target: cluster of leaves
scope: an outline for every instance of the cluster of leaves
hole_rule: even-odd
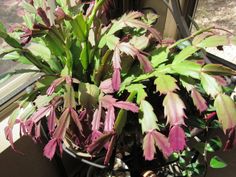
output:
[[[61,0],[53,1],[34,0],[29,2],[23,1],[21,5],[25,11],[24,24],[15,25],[9,34],[1,23],[0,26],[0,36],[10,46],[2,50],[1,56],[3,60],[14,60],[36,66],[41,75],[32,92],[24,96],[19,102],[19,106],[10,117],[8,125],[5,129],[6,136],[14,149],[12,130],[15,124],[20,124],[20,134],[25,135],[30,135],[37,141],[40,137],[41,120],[46,117],[50,139],[44,150],[44,155],[50,159],[54,156],[57,146],[62,154],[62,143],[67,138],[82,151],[93,155],[105,148],[106,152],[105,164],[109,163],[114,147],[123,131],[127,119],[138,119],[140,124],[140,133],[142,138],[138,139],[142,144],[145,160],[152,160],[156,158],[155,154],[157,148],[162,152],[167,161],[173,159],[186,169],[182,173],[187,174],[192,173],[200,166],[198,161],[190,159],[193,151],[199,151],[204,157],[207,147],[209,150],[209,138],[194,143],[200,144],[199,149],[191,147],[190,140],[196,138],[195,129],[200,130],[206,134],[210,128],[222,128],[229,138],[225,148],[232,147],[235,135],[236,119],[235,103],[226,92],[226,82],[223,76],[235,75],[236,72],[224,66],[217,64],[204,64],[204,48],[231,44],[236,43],[235,38],[229,35],[221,36],[216,33],[213,27],[198,31],[187,38],[175,42],[163,39],[159,33],[150,25],[158,18],[152,14],[146,16],[139,12],[131,12],[105,25],[101,17],[104,12],[103,4],[107,0],[96,0],[90,3],[88,8],[85,8],[83,3],[70,2]],[[2,80],[12,74],[35,71],[36,70],[21,70],[1,75]],[[135,114],[127,114],[127,110],[132,112]],[[214,158],[212,164],[218,159]]]

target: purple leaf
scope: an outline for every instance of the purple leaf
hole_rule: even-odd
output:
[[[47,27],[50,27],[50,21],[47,16],[46,12],[45,12],[40,6],[37,10],[38,15],[41,17],[44,23]]]
[[[114,134],[114,132],[109,132],[107,133],[102,135],[93,142],[88,146],[87,151],[91,154],[95,154],[99,152],[100,150],[101,152],[101,150],[110,139]]]
[[[184,131],[180,126],[176,125],[177,126],[173,126],[170,131],[169,136],[169,141],[171,146],[173,150],[173,151],[178,152],[184,150],[185,146],[186,146],[185,135]]]

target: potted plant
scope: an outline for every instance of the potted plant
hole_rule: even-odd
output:
[[[74,152],[79,152],[79,156],[94,158],[102,155],[104,164],[112,167],[117,154],[123,157],[129,155],[132,159],[141,160],[144,166],[136,170],[138,176],[146,170],[152,170],[153,174],[188,176],[200,175],[205,172],[207,165],[207,152],[220,148],[221,142],[219,138],[210,136],[211,131],[222,128],[229,137],[225,147],[227,149],[232,148],[235,135],[236,113],[234,100],[230,96],[232,88],[228,87],[224,77],[235,75],[235,71],[222,65],[216,64],[205,64],[204,59],[204,48],[225,45],[235,43],[235,39],[231,34],[218,35],[217,30],[224,30],[213,27],[200,30],[186,38],[176,41],[162,38],[161,34],[151,26],[158,16],[151,14],[145,14],[135,11],[124,14],[119,18],[111,21],[103,16],[106,11],[106,6],[109,1],[103,0],[95,0],[87,5],[79,2],[58,0],[52,1],[35,0],[21,3],[25,13],[23,17],[25,24],[16,25],[9,33],[0,23],[0,36],[8,45],[1,54],[3,59],[13,55],[15,60],[33,65],[38,69],[19,70],[10,74],[29,72],[39,72],[39,77],[32,91],[24,95],[19,101],[19,107],[10,115],[9,123],[5,130],[6,137],[10,142],[13,149],[15,149],[12,137],[12,130],[15,124],[20,124],[20,135],[30,135],[36,141],[40,139],[42,123],[46,119],[47,134],[50,139],[44,149],[44,154],[47,158],[52,159],[57,149],[63,154],[63,143]],[[218,158],[214,157],[211,162],[212,167],[222,163]],[[173,165],[179,167],[173,169]]]

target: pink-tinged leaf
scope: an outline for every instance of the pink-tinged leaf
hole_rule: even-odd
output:
[[[36,123],[46,116],[50,113],[50,106],[44,106],[46,107],[42,107],[38,109],[38,111],[33,114],[30,118],[34,123]]]
[[[9,141],[11,146],[14,151],[15,149],[14,143],[13,139],[12,128],[8,126],[4,128],[5,138]]]
[[[108,107],[108,111],[107,109],[104,125],[104,131],[107,132],[112,131],[114,127],[115,115],[114,111],[115,111],[113,106],[112,105],[109,109]]]
[[[95,154],[101,151],[101,150],[104,146],[110,139],[114,134],[114,132],[109,132],[107,133],[102,135],[93,142],[88,146],[87,151],[91,154]]]
[[[154,155],[156,152],[155,146],[155,142],[154,139],[153,134],[152,132],[148,132],[145,136],[143,140],[143,149],[145,160],[152,160],[154,159]]]
[[[133,112],[138,112],[139,110],[139,108],[136,104],[128,102],[123,101],[119,101],[115,103],[114,106],[122,109],[129,110]]]
[[[155,80],[154,82],[156,86],[156,90],[160,92],[162,94],[167,94],[168,92],[172,92],[178,89],[179,89],[179,88],[176,83],[177,82],[175,78],[169,75],[159,75]]]
[[[228,83],[227,82],[225,78],[221,76],[213,76],[219,85],[223,86],[223,87],[227,86]]]
[[[123,27],[128,26],[132,28],[143,28],[149,31],[153,36],[155,38],[160,42],[161,41],[161,37],[160,33],[153,28],[149,27],[151,26],[138,19],[139,18],[143,16],[143,14],[139,12],[130,12],[130,13],[126,15],[126,14],[122,16],[122,18],[118,21],[118,25],[119,24]]]
[[[184,117],[186,117],[184,112],[185,106],[183,102],[176,93],[170,92],[165,96],[163,103],[165,116],[167,117],[167,123],[170,123],[171,126],[178,125],[184,125]]]
[[[58,22],[65,19],[67,16],[61,7],[57,6],[59,7],[56,7],[54,14],[56,18],[55,20]]]
[[[51,107],[50,114],[49,114],[47,123],[50,136],[51,135],[52,135],[55,129],[56,123],[56,118],[57,120],[55,109],[52,105]]]
[[[119,90],[121,82],[120,69],[114,69],[114,72],[112,76],[112,85],[114,90],[117,91]]]
[[[39,140],[41,136],[41,123],[40,122],[36,125],[35,126],[35,137],[34,135],[35,140]]]
[[[110,95],[106,95],[101,98],[100,99],[100,100],[102,107],[106,108],[107,109],[108,109],[116,103],[116,99],[114,98]]]
[[[101,91],[107,94],[112,93],[114,93],[114,90],[112,86],[112,79],[110,78],[108,79],[107,79],[101,82],[100,86],[98,87],[102,90]]]
[[[95,1],[93,1],[89,3],[89,6],[86,11],[86,16],[89,17],[94,7],[95,3]]]
[[[202,68],[202,72],[213,75],[236,75],[236,71],[229,68],[223,65],[217,64],[207,64]]]
[[[132,56],[134,59],[135,57],[139,52],[136,48],[129,43],[127,42],[122,42],[118,44],[117,47],[117,49],[118,47],[120,51],[123,52],[128,55]]]
[[[118,47],[116,47],[113,54],[112,59],[113,68],[116,69],[120,69],[121,67],[120,62],[121,64],[120,51]]]
[[[169,141],[171,146],[173,150],[173,151],[178,152],[184,150],[184,149],[186,145],[185,137],[185,133],[183,129],[180,126],[176,125],[177,126],[173,126],[170,131],[169,136]]]
[[[170,156],[173,152],[173,151],[171,147],[167,137],[164,135],[156,131],[152,131],[154,139],[155,139],[155,143],[157,147],[161,150],[163,154],[166,158]]]
[[[157,124],[157,117],[152,106],[148,101],[144,100],[142,100],[140,106],[140,108],[143,114],[142,113],[142,117],[139,118],[139,122],[141,125],[142,133],[148,132],[155,129],[159,129],[158,125]]]
[[[55,80],[54,80],[50,86],[47,90],[47,92],[46,92],[48,96],[52,95],[52,94],[55,90],[57,86],[61,84],[63,81],[64,83],[65,78],[59,78]]]
[[[236,126],[236,107],[234,102],[228,95],[222,94],[218,94],[214,102],[214,106],[216,109],[216,111],[219,121],[222,125],[224,132],[227,133],[225,132],[229,129],[235,128]]]
[[[55,138],[53,139],[51,139],[44,148],[44,156],[45,156],[51,160],[53,157],[55,153],[57,145],[57,139]]]
[[[206,101],[198,91],[194,88],[191,90],[191,96],[193,100],[193,102],[196,107],[201,113],[206,110],[207,110],[208,106],[207,107]]]
[[[73,120],[78,128],[80,132],[80,134],[83,130],[80,120],[80,119],[76,111],[72,108],[70,108],[70,114]]]
[[[152,71],[153,69],[152,65],[148,58],[144,55],[140,53],[139,54],[138,52],[137,57],[145,73],[146,72],[147,73]]]
[[[162,38],[161,33],[154,28],[150,27],[146,29],[153,35],[153,36],[158,42],[162,43]],[[173,42],[173,41],[174,40],[170,41]]]
[[[97,139],[103,135],[100,131],[96,130],[94,130],[91,135],[91,141],[93,142]]]
[[[66,130],[69,126],[70,120],[70,108],[67,108],[62,114],[59,120],[58,126],[57,127],[53,135],[53,138],[62,139],[64,138],[66,131]]]
[[[207,94],[212,96],[213,98],[217,96],[217,94],[221,93],[222,92],[222,88],[221,87],[217,82],[215,78],[207,74],[203,73],[201,73],[201,83],[203,88],[206,92]]]
[[[212,112],[208,114],[204,117],[206,118],[204,119],[209,120],[213,118],[216,114],[216,112]]]
[[[99,108],[95,110],[94,114],[93,115],[93,119],[91,125],[92,123],[92,130],[94,131],[99,130],[101,122],[101,113],[102,109],[101,106],[101,102],[99,105]]]

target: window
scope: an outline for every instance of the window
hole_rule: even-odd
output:
[[[195,20],[197,24],[198,24],[200,28],[204,27],[215,26],[223,28],[227,30],[228,30],[234,34],[236,33],[236,1],[234,0],[199,0],[195,16]],[[219,50],[215,48],[210,48],[209,47],[208,52],[235,64],[236,64],[236,56],[235,49],[236,51],[236,46],[226,46],[223,50]]]

